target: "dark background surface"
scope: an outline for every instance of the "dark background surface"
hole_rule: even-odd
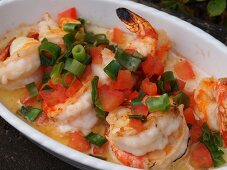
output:
[[[53,156],[41,149],[26,138],[19,132],[0,117],[0,170],[12,170],[16,169],[27,170],[27,169],[38,170],[44,169],[51,170],[60,170],[65,169],[69,170],[73,169],[77,169],[65,163],[57,158]],[[195,18],[190,18],[183,16],[179,14],[175,14],[171,13],[171,14],[176,15],[181,18],[187,21],[209,33],[213,36],[218,39],[226,45],[227,45],[227,30],[221,27],[203,22]],[[143,0],[140,0],[140,2],[150,6],[151,4]],[[170,13],[169,11],[163,10],[166,12]]]

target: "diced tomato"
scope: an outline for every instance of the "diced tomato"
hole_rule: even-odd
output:
[[[183,81],[179,79],[177,79],[178,84],[179,88],[179,90],[183,90],[185,88],[186,82]]]
[[[136,115],[142,115],[147,116],[148,112],[148,110],[147,106],[143,105],[144,106],[132,106],[132,113]]]
[[[164,65],[159,61],[155,60],[153,56],[149,55],[145,61],[141,63],[143,71],[146,76],[151,77],[154,75],[161,75],[164,71]]]
[[[176,74],[180,79],[185,80],[194,80],[195,78],[196,77],[191,65],[187,60],[183,60],[185,61],[182,61],[174,65],[174,70]]]
[[[67,9],[62,12],[58,13],[58,20],[59,22],[61,18],[65,17],[66,18],[70,18],[74,19],[78,18],[77,13],[77,12],[76,8],[72,7],[72,8]]]
[[[190,92],[184,90],[185,93],[189,96],[190,100],[190,107],[194,109],[196,105],[194,97],[194,91]]]
[[[186,121],[187,123],[193,125],[197,123],[194,115],[194,110],[193,109],[189,107],[190,108],[185,109],[183,113]]]
[[[190,154],[190,158],[189,161],[191,165],[195,168],[199,168],[197,169],[204,168],[209,168],[213,166],[213,161],[211,155],[209,151],[205,145],[201,143],[196,144],[194,147],[193,146]]]
[[[31,32],[26,36],[29,38],[33,38],[37,40],[38,40],[39,36],[39,33],[35,32]]]
[[[105,153],[107,149],[108,143],[103,144],[101,147],[99,147],[95,145],[93,147],[93,153],[96,154],[104,154]]]
[[[67,74],[65,78],[65,82],[67,86],[70,86],[74,79],[74,78],[73,74],[69,73],[71,74]]]
[[[82,87],[82,83],[80,81],[76,79],[73,83],[66,91],[66,93],[65,93],[67,97],[71,97],[72,96]]]
[[[124,102],[124,93],[120,91],[116,90],[106,89],[99,89],[99,95],[102,105],[102,106],[104,110],[109,112],[115,109],[119,106]]]
[[[157,89],[158,91],[156,84],[151,82],[150,82],[148,78],[147,78],[143,80],[141,86],[142,91],[147,94],[147,95],[152,96],[157,94]]]
[[[137,119],[130,119],[129,126],[133,128],[138,132],[141,132],[143,128],[143,124],[141,120]]]
[[[130,94],[129,99],[132,100],[139,97],[139,95],[140,95],[138,91],[134,91]]]
[[[124,38],[124,33],[121,29],[117,28],[115,28],[113,29],[112,38],[112,42],[119,44],[120,44],[124,43],[125,37]]]
[[[101,51],[102,53],[103,48],[99,46],[100,47],[91,47],[89,53],[92,59],[92,63],[97,64],[102,64],[102,60],[103,62]]]
[[[113,83],[114,89],[121,90],[131,89],[135,83],[135,79],[134,78],[129,70],[120,70],[118,74],[117,81]]]
[[[70,136],[70,140],[68,146],[69,146],[79,151],[84,152],[88,151],[90,149],[90,145],[89,143],[82,134],[83,133],[77,132],[73,132],[75,133],[71,133]]]
[[[124,51],[130,54],[132,54],[137,50],[131,49],[125,49]]]
[[[89,78],[89,77],[91,74],[92,70],[91,69],[91,65],[87,65],[83,73],[82,74],[79,78],[81,82],[86,82]]]
[[[203,133],[203,132],[200,126],[196,125],[193,125],[190,129],[190,136],[192,141],[194,142],[198,142]]]
[[[198,120],[197,121],[197,125],[201,127],[202,127],[205,122],[204,120],[200,119]]]

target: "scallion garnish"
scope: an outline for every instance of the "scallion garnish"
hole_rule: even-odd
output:
[[[137,58],[131,56],[133,55],[130,54],[125,52],[121,49],[118,48],[116,54],[116,60],[124,67],[130,71],[131,71],[135,72],[138,68],[140,66],[141,60]]]
[[[26,106],[28,107],[23,106],[17,111],[20,113],[29,121],[33,121],[43,112],[41,109],[30,107],[32,106]]]
[[[148,108],[149,112],[153,112],[160,111],[164,112],[169,110],[170,107],[170,103],[169,99],[168,94],[164,93],[166,94],[164,94],[158,97],[150,97],[146,99],[146,104]]]
[[[44,39],[39,47],[39,51],[41,58],[41,64],[48,65],[53,65],[59,56],[60,56],[61,52],[61,48],[57,45]],[[46,59],[42,58],[45,57]]]
[[[99,147],[100,147],[107,142],[107,139],[104,137],[96,133],[92,132],[88,134],[85,138],[91,143],[98,146]]]
[[[136,51],[132,54],[134,58],[135,57],[140,59],[143,60],[144,60],[147,58],[141,54],[137,51]]]
[[[57,83],[60,79],[60,75],[64,67],[64,63],[62,62],[55,64],[50,74],[50,77],[53,83]]]
[[[34,97],[38,95],[38,90],[36,86],[35,82],[33,82],[31,83],[26,85],[26,89],[28,90],[30,97]]]
[[[73,33],[69,33],[65,35],[64,34],[63,41],[64,39],[64,43],[68,50],[71,46],[72,46],[76,39],[75,40],[75,35]]]
[[[174,80],[174,75],[172,71],[167,71],[163,73],[161,77],[161,80],[164,82]]]
[[[211,132],[211,131],[205,122],[202,127],[203,131],[203,134],[200,139],[201,142],[204,143],[210,152],[214,165],[214,167],[218,167],[224,164],[225,162],[225,160],[223,158],[224,153],[221,149],[221,148],[223,145],[221,136],[219,132]]]
[[[109,44],[109,40],[107,38],[105,34],[97,34],[96,33],[95,38],[94,46],[97,46],[102,44],[107,45]]]
[[[142,122],[146,122],[147,121],[147,117],[143,115],[129,115],[129,119],[138,119],[142,121]]]
[[[173,100],[176,105],[184,104],[184,107],[187,108],[190,104],[190,100],[189,96],[182,91],[181,91],[175,96],[174,96]]]
[[[84,62],[86,58],[86,54],[85,50],[83,46],[79,44],[79,45],[74,46],[72,50],[72,52],[74,59],[75,59],[80,62]]]
[[[142,101],[146,94],[141,90],[140,89],[139,96],[139,97],[135,99],[131,100],[131,105],[135,106],[135,105],[139,106],[143,106]]]
[[[164,82],[160,80],[157,80],[156,84],[159,90],[160,95],[161,94],[164,94],[165,93]]]
[[[76,60],[71,58],[67,58],[66,60],[64,69],[72,73],[76,76],[80,76],[84,71],[86,67],[87,66],[83,64]]]
[[[70,32],[74,32],[78,31],[81,26],[81,23],[79,22],[77,23],[68,23],[64,24],[63,29],[65,30],[63,31]]]
[[[86,54],[86,57],[83,63],[83,64],[87,65],[91,63],[92,61],[92,59],[90,55],[88,54]]]
[[[116,60],[112,60],[104,69],[104,71],[111,79],[116,80],[118,75],[118,73],[120,69],[121,66],[120,65]]]

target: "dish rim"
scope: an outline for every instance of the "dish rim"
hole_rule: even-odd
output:
[[[91,167],[101,169],[106,169],[110,170],[119,169],[117,170],[136,169],[114,163],[102,160],[95,158],[66,146],[42,133],[28,124],[13,113],[8,110],[1,102],[0,104],[0,116],[15,128],[27,137],[34,141],[38,144],[47,149],[57,154],[66,158],[71,161],[74,161],[81,164]],[[155,13],[159,17],[165,20],[169,20],[171,22],[178,22],[179,26],[185,29],[190,29],[190,32],[195,33],[198,38],[201,37],[209,40],[217,49],[222,51],[227,54],[227,47],[221,42],[199,28],[183,20],[164,12],[129,0],[95,0],[97,1],[104,2],[108,1],[108,3],[115,3],[124,7],[135,8],[135,6],[138,11],[142,10],[148,14],[152,12]],[[0,0],[0,6],[3,6],[9,3],[12,3],[16,1],[25,1],[23,0]],[[217,169],[221,170],[222,168]]]

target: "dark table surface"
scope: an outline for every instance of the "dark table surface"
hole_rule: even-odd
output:
[[[77,169],[53,156],[41,149],[26,138],[19,132],[0,117],[0,170],[10,170],[19,169],[28,170],[26,169],[39,170],[43,169],[52,170],[58,170],[65,169],[69,170],[73,169]],[[173,14],[187,21],[209,33],[213,36],[218,39],[226,45],[227,45],[227,30],[221,27],[211,24],[205,23],[199,20],[194,18],[190,18],[183,16],[179,14]],[[147,5],[152,5],[143,0],[140,0],[140,3],[143,3]],[[163,11],[170,13],[169,11]]]

